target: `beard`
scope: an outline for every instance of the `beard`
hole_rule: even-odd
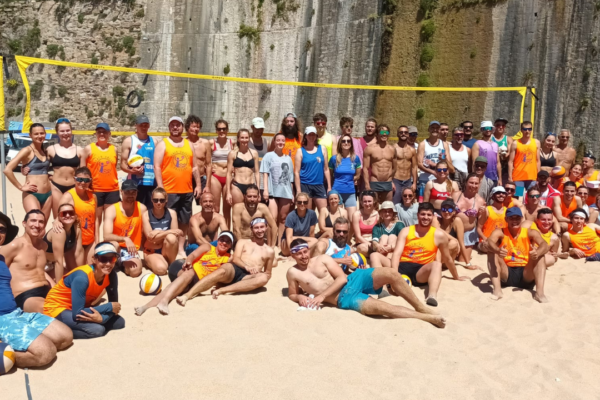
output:
[[[297,139],[298,137],[298,131],[296,125],[292,126],[290,126],[284,125],[282,128],[282,132],[287,139]]]
[[[336,236],[332,238],[332,240],[338,247],[343,248],[345,247],[346,242],[346,238],[337,236]]]

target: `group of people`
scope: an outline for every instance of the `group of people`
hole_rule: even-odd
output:
[[[447,269],[454,280],[468,280],[456,268],[478,269],[471,261],[473,250],[487,254],[487,266],[495,299],[501,299],[504,286],[533,290],[536,301],[548,302],[544,289],[545,271],[563,257],[600,259],[598,175],[593,154],[586,154],[578,165],[568,130],[546,135],[542,143],[532,137],[532,123],[523,121],[516,136],[506,136],[507,119],[480,122],[480,139],[473,136],[474,124],[467,120],[451,130],[448,124],[430,121],[427,138],[418,143],[416,126],[398,126],[396,144],[390,143],[391,128],[371,118],[366,121],[363,135],[354,134],[353,118],[342,117],[337,136],[328,131],[326,115],[315,113],[312,125],[302,129],[295,113],[287,113],[272,141],[263,136],[264,119],[254,117],[250,130],[240,128],[235,141],[229,138],[228,121],[215,121],[216,139],[201,139],[202,120],[191,114],[185,121],[176,115],[168,121],[169,137],[149,137],[150,121],[144,114],[137,118],[135,133],[123,141],[120,151],[110,142],[111,132],[108,123],[97,124],[95,142],[81,148],[74,143],[71,122],[63,117],[56,122],[58,143],[44,147],[46,132],[40,123],[30,127],[31,145],[21,150],[3,171],[11,183],[22,192],[25,215],[22,236],[7,216],[0,214],[0,339],[14,347],[18,366],[43,366],[75,339],[95,338],[126,325],[120,314],[117,270],[130,277],[139,277],[145,268],[159,276],[168,276],[171,282],[147,303],[134,309],[137,316],[154,307],[166,315],[173,299],[181,306],[210,289],[213,299],[225,294],[252,291],[265,286],[282,257],[292,257],[296,264],[287,270],[288,297],[302,307],[317,308],[326,303],[345,309],[394,318],[417,318],[444,328],[446,320],[435,311],[443,270]],[[412,308],[394,306],[379,299],[391,295],[404,297]],[[423,303],[410,286],[429,286]],[[25,182],[21,183],[12,172],[21,164]],[[117,169],[128,174],[120,184]],[[192,202],[201,207],[199,213],[192,213]],[[55,221],[48,227],[51,212]]]

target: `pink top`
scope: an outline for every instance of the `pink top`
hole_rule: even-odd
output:
[[[376,220],[372,225],[368,225],[363,222],[361,217],[361,219],[359,222],[359,226],[361,234],[362,235],[372,235],[372,232],[374,227],[378,222],[376,218]]]

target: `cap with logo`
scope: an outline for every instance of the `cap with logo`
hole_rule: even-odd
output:
[[[136,120],[136,124],[138,125],[140,124],[147,123],[149,124],[150,122],[147,116],[142,114],[142,115],[137,116]]]

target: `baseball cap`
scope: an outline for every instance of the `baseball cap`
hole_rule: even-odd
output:
[[[142,114],[143,115],[139,115],[136,119],[136,124],[150,123],[150,122],[147,116]]]
[[[408,128],[409,134],[414,133],[418,133],[417,127],[415,126],[408,126]]]
[[[508,124],[508,120],[504,118],[500,117],[501,118],[497,118],[494,122],[494,124],[498,122],[505,122],[503,123]]]
[[[379,208],[379,211],[387,209],[391,209],[393,210],[395,209],[394,205],[392,201],[383,201]]]
[[[297,117],[295,113],[291,112],[287,113],[286,113],[284,117],[285,119],[285,117],[292,116],[297,119]]]
[[[437,126],[441,125],[439,121],[433,120],[435,121],[431,121],[429,124],[430,127],[435,124],[439,125]]]
[[[505,193],[506,195],[506,191],[503,186],[498,186],[491,189],[491,195],[493,195],[497,193]]]
[[[108,242],[102,242],[97,245],[94,250],[94,255],[116,254],[118,254],[116,249],[115,249],[114,245]]]
[[[257,129],[264,129],[265,127],[264,121],[262,118],[258,117],[257,117],[252,120],[252,126],[256,128]]]
[[[313,126],[309,126],[307,127],[306,127],[305,131],[305,135],[309,134],[310,133],[318,134],[317,133],[317,131],[315,127]]]
[[[488,164],[488,160],[487,158],[482,156],[478,156],[477,158],[476,156],[475,162],[479,162],[483,163]]]
[[[517,207],[511,207],[507,209],[505,216],[507,218],[514,216],[524,217],[523,216],[522,211]]]
[[[541,177],[549,177],[549,175],[548,171],[542,170],[538,172],[537,176],[538,178]]]
[[[106,131],[110,132],[110,128],[108,124],[106,123],[98,123],[95,129],[97,130],[101,128],[106,130]]]
[[[448,198],[442,202],[441,207],[445,207],[443,206],[449,207],[456,208],[456,204],[455,203],[452,199]]]
[[[18,227],[12,224],[10,218],[6,215],[0,212],[0,219],[4,224],[6,226],[7,230],[4,242],[1,244],[4,245],[8,244],[17,236],[19,229]]]
[[[138,190],[138,185],[134,180],[128,179],[122,183],[121,189],[122,191],[131,190]]]
[[[170,118],[168,124],[170,125],[171,122],[176,121],[181,122],[179,123],[184,124],[184,122],[181,117],[175,116],[174,116]]]
[[[491,121],[482,121],[480,127],[483,128],[493,128],[494,126]]]

